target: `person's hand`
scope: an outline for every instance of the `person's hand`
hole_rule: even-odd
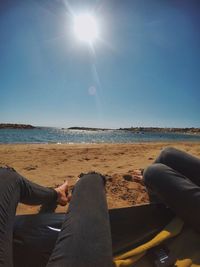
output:
[[[59,204],[62,206],[65,206],[71,199],[71,195],[69,193],[69,188],[68,181],[65,181],[62,185],[56,188],[55,189],[58,195],[57,202]]]

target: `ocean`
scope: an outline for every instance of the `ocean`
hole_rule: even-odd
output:
[[[71,144],[76,143],[131,143],[144,142],[181,141],[200,141],[200,135],[193,135],[178,133],[163,133],[149,132],[133,133],[129,131],[121,130],[99,130],[95,131],[83,130],[74,130],[57,128],[53,128],[41,127],[43,128],[27,129],[0,129],[0,144],[35,143],[67,143]]]

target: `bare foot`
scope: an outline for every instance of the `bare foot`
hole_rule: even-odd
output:
[[[69,189],[68,181],[65,181],[62,185],[56,188],[55,189],[58,195],[57,202],[59,204],[62,206],[64,206],[71,200],[71,196],[68,191]]]

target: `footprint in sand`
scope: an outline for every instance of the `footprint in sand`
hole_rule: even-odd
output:
[[[97,167],[99,165],[97,164],[93,164],[92,167]]]

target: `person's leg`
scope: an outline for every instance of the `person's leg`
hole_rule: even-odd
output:
[[[195,184],[186,177],[181,174],[173,169],[163,164],[159,163],[155,163],[149,167],[145,170],[143,175],[145,184],[150,191],[154,193],[157,197],[186,222],[192,226],[196,230],[200,231],[200,218],[199,214],[200,204],[200,187]]]
[[[98,174],[86,174],[78,182],[75,187],[67,214],[53,252],[47,265],[47,267],[109,267],[113,266],[112,259],[112,245],[109,220],[103,177]]]
[[[161,163],[165,165],[170,167],[183,175],[187,177],[194,183],[200,186],[200,159],[189,154],[171,147],[168,147],[163,150],[158,157],[155,162],[156,163]]]
[[[17,172],[10,168],[0,168],[0,267],[9,267],[13,266],[12,257],[12,242],[13,226],[16,209],[18,203],[21,202],[27,204],[36,204],[47,203],[52,201],[56,201],[57,197],[57,193],[53,189],[49,189],[35,184],[20,176]]]

